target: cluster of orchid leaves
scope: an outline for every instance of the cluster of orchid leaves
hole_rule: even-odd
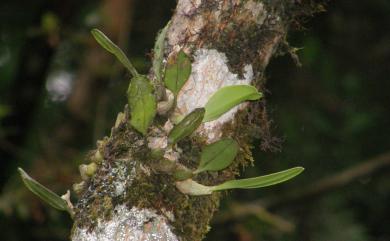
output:
[[[191,178],[203,172],[217,172],[229,167],[235,159],[239,151],[239,144],[231,138],[223,138],[204,147],[201,152],[198,166],[194,171],[182,166],[169,170],[176,179],[176,186],[182,193],[190,195],[208,195],[216,191],[231,189],[249,189],[270,186],[286,181],[300,174],[304,169],[300,166],[267,175],[245,179],[231,180],[215,186],[206,186],[196,182]],[[91,33],[98,43],[105,49],[116,57],[132,75],[127,92],[128,102],[131,117],[129,123],[133,128],[144,136],[148,135],[148,129],[152,124],[157,112],[157,105],[154,86],[147,76],[139,74],[121,49],[99,30],[93,29]],[[207,122],[215,120],[234,107],[246,101],[254,101],[260,99],[263,95],[253,86],[245,85],[224,86],[214,93],[203,108],[196,108],[177,123],[168,134],[168,148],[174,148],[178,142],[194,133],[201,124]],[[157,82],[163,82],[166,88],[173,93],[175,100],[170,108],[174,108],[178,94],[191,75],[191,60],[183,50],[168,58],[165,68],[163,68],[164,44],[167,26],[159,34],[154,48],[153,71]],[[25,185],[31,191],[54,208],[71,213],[70,208],[65,198],[59,196],[33,179],[20,168],[18,170]],[[158,158],[164,158],[161,154]]]

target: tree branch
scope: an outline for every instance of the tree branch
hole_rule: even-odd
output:
[[[91,154],[89,160],[98,163],[98,169],[93,177],[79,184],[80,199],[76,206],[75,222],[72,234],[72,240],[202,240],[209,229],[209,222],[218,207],[220,194],[196,197],[182,194],[175,186],[175,179],[170,175],[158,173],[153,169],[150,158],[151,148],[164,148],[167,144],[167,134],[172,127],[171,116],[167,117],[161,116],[158,124],[150,128],[147,138],[143,137],[128,125],[129,113],[126,107],[124,113],[120,113],[110,136],[98,143],[98,149]],[[207,100],[215,91],[224,86],[240,84],[254,84],[262,91],[264,83],[263,73],[270,59],[286,35],[288,25],[296,15],[296,3],[283,1],[225,0],[179,0],[167,34],[165,45],[164,62],[179,51],[184,50],[192,59],[192,73],[177,97],[177,106],[172,115],[184,115],[199,107],[203,107]],[[254,121],[264,114],[264,109],[254,105],[241,104],[216,120],[202,125],[192,137],[179,143],[177,150],[164,153],[164,157],[187,167],[194,167],[201,147],[206,143],[225,137],[232,137],[240,144],[240,152],[233,165],[220,173],[212,174],[203,174],[196,180],[206,185],[213,185],[234,177],[239,171],[239,167],[251,161],[250,143],[258,123]],[[152,73],[149,78],[155,79]]]
[[[219,213],[215,217],[212,222],[214,224],[222,224],[231,220],[238,220],[244,218],[249,215],[253,215],[262,221],[271,225],[277,229],[282,232],[289,233],[293,232],[295,229],[295,225],[282,217],[272,213],[263,207],[257,204],[253,204],[249,203],[244,205],[237,203],[229,204],[228,211]]]

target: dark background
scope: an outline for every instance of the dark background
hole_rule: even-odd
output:
[[[302,175],[290,182],[276,187],[246,191],[232,191],[222,204],[222,208],[214,220],[207,240],[272,241],[390,241],[390,183],[389,178],[390,140],[390,0],[357,1],[339,0],[329,3],[325,11],[301,23],[303,28],[291,30],[288,40],[293,47],[303,47],[297,52],[303,67],[297,67],[289,55],[280,56],[272,60],[266,74],[268,82],[266,95],[273,132],[281,144],[280,150],[275,152],[261,152],[259,140],[255,144],[256,167],[245,168],[244,176],[253,176],[301,165],[307,169]],[[150,66],[150,55],[156,32],[166,24],[175,6],[175,1],[142,0],[68,1],[36,0],[32,1],[2,0],[0,5],[0,240],[10,241],[31,240],[67,240],[71,227],[71,220],[67,215],[56,211],[41,202],[23,186],[16,172],[17,166],[21,166],[37,179],[58,193],[63,193],[79,180],[78,169],[87,151],[95,147],[96,141],[109,133],[117,112],[121,111],[126,101],[125,92],[129,77],[118,63],[95,43],[88,32],[93,27],[99,27],[124,49],[141,72],[146,72]]]

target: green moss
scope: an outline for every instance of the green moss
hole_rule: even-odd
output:
[[[172,224],[174,228],[174,232],[184,238],[184,240],[201,240],[207,230],[207,225],[218,205],[219,198],[218,194],[209,196],[199,197],[190,197],[179,192],[174,185],[175,181],[172,176],[164,174],[156,174],[149,176],[139,176],[133,183],[129,191],[129,195],[125,198],[128,206],[131,207],[135,206],[141,208],[151,208],[158,211],[163,210],[173,213],[175,220]],[[193,226],[193,220],[199,220],[196,227]],[[164,215],[164,213],[159,214]]]
[[[80,200],[76,206],[75,226],[91,229],[97,224],[97,219],[110,219],[114,207],[119,204],[125,204],[129,207],[149,208],[157,211],[173,212],[175,220],[171,223],[175,232],[186,240],[201,240],[208,231],[208,224],[214,212],[218,208],[219,194],[200,197],[190,197],[179,192],[175,186],[175,180],[171,175],[154,172],[148,165],[152,163],[149,157],[150,151],[144,138],[125,126],[119,126],[120,130],[114,130],[111,137],[100,143],[99,148],[105,159],[98,166],[96,173],[86,184],[80,196]],[[180,146],[187,154],[182,156],[181,160],[187,167],[195,167],[201,146],[205,143],[202,137],[192,137],[181,142]],[[122,195],[116,196],[115,183],[121,178],[117,171],[112,170],[125,169],[127,178],[135,174],[131,179],[131,185],[127,185],[126,190]],[[201,178],[207,183],[211,183],[213,179],[211,175],[206,175]],[[198,220],[195,227],[192,220]],[[166,215],[162,212],[161,215]]]

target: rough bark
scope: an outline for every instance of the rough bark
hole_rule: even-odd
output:
[[[81,185],[80,198],[76,206],[75,224],[72,233],[72,240],[202,240],[209,229],[209,222],[217,208],[221,195],[217,194],[206,196],[190,196],[180,193],[175,186],[175,181],[170,175],[154,172],[152,158],[150,158],[150,148],[165,147],[167,133],[172,126],[169,118],[159,117],[154,122],[163,128],[153,128],[147,137],[142,137],[127,124],[129,115],[126,107],[123,115],[119,115],[110,137],[98,142],[98,149],[90,154],[89,160],[99,162],[96,174]],[[302,12],[313,10],[310,4],[299,6],[293,1],[215,0],[179,0],[168,31],[165,45],[165,59],[182,49],[192,57],[192,74],[178,96],[177,106],[173,114],[187,114],[197,107],[203,107],[209,97],[218,89],[224,86],[238,84],[252,84],[263,90],[263,73],[270,59],[284,41],[288,26],[295,17]],[[229,136],[237,140],[240,146],[240,152],[233,165],[227,169],[216,174],[202,174],[196,180],[203,184],[210,185],[234,178],[240,167],[252,161],[250,150],[250,142],[254,135],[266,135],[266,115],[263,102],[242,104],[216,120],[202,125],[192,137],[179,143],[179,151],[167,152],[164,156],[189,167],[195,167],[197,163],[196,158],[202,145],[220,138]]]

